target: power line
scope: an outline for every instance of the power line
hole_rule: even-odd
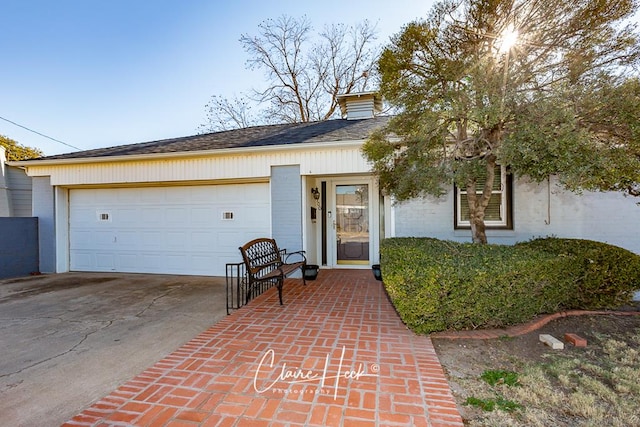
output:
[[[34,130],[22,125],[10,120],[0,116],[0,120],[1,119],[14,125],[41,136],[49,139],[69,147],[78,150],[82,150],[79,148],[74,146],[54,138]]]

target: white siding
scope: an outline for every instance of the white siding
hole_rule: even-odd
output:
[[[586,192],[580,195],[562,190],[555,183],[537,185],[524,180],[515,180],[513,195],[513,230],[488,230],[487,235],[490,243],[511,244],[537,237],[551,236],[597,240],[620,246],[640,254],[640,207],[637,199],[617,193]],[[395,237],[432,237],[443,239],[462,241],[470,241],[470,230],[454,230],[453,225],[453,191],[439,199],[423,199],[400,204],[393,207]]]
[[[186,181],[246,180],[264,179],[270,177],[272,166],[299,164],[302,175],[370,173],[370,166],[363,157],[360,150],[361,142],[344,146],[319,146],[306,149],[270,150],[254,153],[214,155],[216,153],[203,157],[186,158],[182,157],[151,160],[142,160],[86,164],[34,165],[28,167],[28,175],[33,176],[51,176],[51,184],[57,186],[92,185],[131,183],[177,182]]]
[[[12,216],[17,217],[32,217],[32,185],[31,178],[21,169],[13,167],[6,167],[6,180],[9,191],[9,196],[11,199]]]

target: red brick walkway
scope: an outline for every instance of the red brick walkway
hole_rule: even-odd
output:
[[[279,306],[274,288],[223,320],[63,425],[65,426],[332,426],[463,426],[462,421],[429,337],[415,335],[404,326],[386,297],[380,282],[375,281],[370,271],[340,270],[321,270],[318,279],[303,287],[300,280],[287,280],[284,292],[284,306]]]

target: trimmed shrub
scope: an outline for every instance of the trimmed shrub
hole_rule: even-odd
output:
[[[417,333],[427,333],[448,329],[457,330],[504,326],[524,322],[541,313],[549,313],[571,308],[599,308],[616,306],[629,301],[633,290],[640,281],[639,257],[631,252],[608,245],[605,251],[598,242],[578,244],[573,241],[561,244],[555,239],[541,239],[513,246],[495,245],[477,245],[426,238],[395,238],[384,240],[381,246],[381,265],[386,289],[402,320]],[[610,263],[624,262],[632,267],[618,268]]]
[[[517,244],[516,247],[543,251],[559,257],[569,257],[575,259],[581,268],[578,279],[579,288],[567,308],[586,309],[603,309],[616,307],[629,303],[633,296],[634,291],[640,289],[640,256],[628,250],[601,242],[578,239],[542,238]]]

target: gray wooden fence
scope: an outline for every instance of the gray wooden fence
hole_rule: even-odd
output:
[[[38,226],[38,218],[32,217],[0,217],[0,279],[13,277],[26,276],[32,273],[37,273],[39,269]]]

